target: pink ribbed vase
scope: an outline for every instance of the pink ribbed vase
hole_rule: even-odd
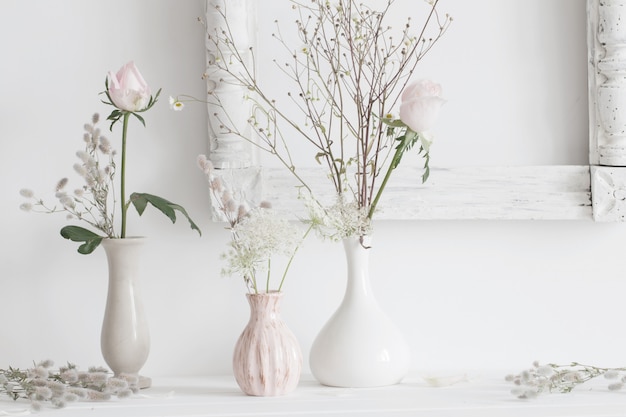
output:
[[[300,377],[302,366],[302,354],[298,341],[280,317],[280,302],[282,298],[282,292],[271,292],[269,293],[246,294],[250,307],[250,319],[238,340],[235,347],[233,359],[233,369],[235,378],[241,390],[247,395],[260,396],[278,396],[290,393],[297,387]]]

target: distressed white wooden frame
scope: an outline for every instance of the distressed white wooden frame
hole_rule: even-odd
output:
[[[626,217],[626,0],[587,0],[587,12],[589,96],[589,164],[577,166],[537,166],[453,168],[434,172],[426,184],[402,182],[401,178],[419,178],[419,172],[398,172],[387,188],[376,219],[592,219],[598,221],[624,221]],[[263,168],[263,185],[262,198],[271,202],[273,206],[293,216],[303,214],[302,203],[296,199],[295,182],[289,172],[280,168]],[[239,28],[247,37],[254,33],[254,23],[250,18],[254,13],[255,0],[208,0],[208,5],[226,1],[231,9],[244,10]],[[298,170],[315,189],[332,189],[323,184],[327,179],[314,174],[314,171]],[[222,138],[210,129],[211,149],[218,149],[220,143],[229,143],[232,149],[232,139]],[[207,7],[207,25],[220,24],[210,12],[211,7]],[[240,155],[232,150],[231,158],[237,162]],[[219,157],[224,168],[228,168],[222,152]],[[208,78],[209,89],[215,88],[214,79]],[[401,166],[397,170],[406,171],[412,170]],[[208,58],[208,74],[212,66]],[[214,218],[220,218],[219,213],[214,213]]]

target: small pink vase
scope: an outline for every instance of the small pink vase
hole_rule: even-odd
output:
[[[282,292],[272,292],[268,293],[246,294],[250,307],[250,319],[238,340],[235,347],[233,359],[233,369],[235,378],[241,390],[247,395],[260,396],[278,396],[290,393],[297,387],[302,369],[302,354],[298,341],[280,317],[280,302],[282,298]]]

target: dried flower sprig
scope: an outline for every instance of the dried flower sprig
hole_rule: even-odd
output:
[[[86,371],[79,370],[77,366],[70,363],[55,370],[53,369],[54,361],[46,360],[35,364],[32,368],[24,370],[16,368],[0,369],[0,395],[5,395],[14,400],[26,400],[30,402],[31,408],[35,411],[41,410],[45,404],[49,404],[53,407],[58,408],[64,407],[69,403],[79,401],[105,401],[114,397],[125,398],[139,391],[138,380],[137,376],[124,375],[114,376],[108,369],[101,367],[91,367]]]
[[[29,200],[20,206],[21,210],[48,213],[66,212],[69,220],[74,219],[82,221],[99,230],[109,237],[114,237],[114,211],[111,207],[116,203],[108,197],[113,194],[114,186],[113,178],[116,171],[116,166],[114,158],[117,152],[112,148],[108,139],[102,135],[98,124],[100,117],[96,112],[91,118],[91,122],[84,125],[85,132],[83,136],[86,148],[75,153],[80,161],[73,165],[74,170],[83,180],[83,185],[71,192],[67,191],[69,183],[68,178],[63,178],[56,183],[55,192],[59,205],[49,206],[31,190],[27,189],[20,190],[20,194]]]
[[[371,221],[382,193],[392,172],[399,164],[404,153],[415,147],[425,162],[423,181],[428,178],[429,148],[432,139],[428,132],[443,101],[440,87],[432,83],[414,85],[408,83],[417,65],[442,37],[452,20],[448,15],[440,16],[437,10],[438,0],[431,0],[422,25],[416,28],[409,17],[400,30],[393,31],[389,21],[394,0],[389,0],[377,11],[356,0],[340,0],[333,2],[314,0],[307,2],[292,0],[296,26],[295,34],[285,35],[278,26],[272,36],[288,55],[287,61],[273,60],[290,88],[285,97],[276,97],[256,78],[258,57],[253,47],[237,44],[237,35],[229,23],[226,3],[210,4],[225,22],[225,27],[207,27],[207,43],[213,52],[208,64],[227,74],[230,82],[245,88],[254,107],[248,120],[255,137],[249,137],[242,126],[237,126],[229,116],[230,109],[225,109],[217,91],[209,91],[208,102],[225,110],[214,114],[222,133],[238,136],[277,158],[300,182],[303,188],[311,190],[299,174],[289,148],[293,131],[312,147],[314,159],[324,167],[342,206],[353,200],[357,207],[365,211],[367,221]],[[170,101],[180,108],[188,98],[181,96]],[[396,119],[390,114],[401,100],[400,118]],[[294,109],[302,113],[302,117],[291,117]],[[292,45],[295,38],[300,46]]]
[[[228,250],[220,256],[226,262],[226,266],[222,269],[222,275],[242,276],[249,292],[256,294],[263,290],[269,294],[272,268],[272,260],[279,256],[287,259],[276,291],[281,291],[292,262],[302,243],[312,229],[312,223],[303,234],[299,228],[285,219],[280,217],[272,210],[268,202],[262,201],[257,205],[238,190],[232,188],[231,183],[224,181],[205,155],[200,155],[197,160],[198,166],[206,175],[211,193],[219,211],[222,212],[228,223],[231,236]],[[261,273],[266,275],[264,286],[259,282]]]
[[[568,365],[548,364],[542,365],[538,362],[534,362],[532,367],[521,372],[515,375],[511,374],[506,376],[505,380],[514,384],[515,386],[511,391],[512,394],[521,399],[528,399],[536,397],[540,394],[546,392],[552,392],[569,393],[576,387],[588,381],[602,376],[606,379],[610,381],[607,387],[609,391],[621,390],[626,383],[626,367],[608,368],[581,364],[577,362],[573,362]]]

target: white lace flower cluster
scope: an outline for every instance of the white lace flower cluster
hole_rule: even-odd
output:
[[[114,397],[125,398],[139,391],[137,376],[121,375],[114,378],[106,368],[96,367],[90,368],[86,371],[81,371],[73,364],[61,367],[56,371],[52,369],[54,362],[47,360],[36,364],[33,368],[22,370],[10,367],[6,370],[0,368],[0,394],[6,395],[14,400],[24,399],[30,401],[31,408],[36,411],[42,409],[45,403],[57,408],[65,407],[69,403],[79,401],[105,401]]]
[[[270,292],[270,275],[272,259],[279,257],[291,258],[301,243],[301,233],[298,227],[278,215],[269,208],[258,207],[251,210],[231,228],[232,236],[229,249],[222,256],[226,264],[221,273],[230,276],[235,275],[243,276],[247,286],[251,292],[258,293],[260,289],[258,279],[263,273],[267,275],[264,291]],[[284,274],[278,289],[280,291],[284,278]]]
[[[281,290],[291,263],[304,238],[309,234],[311,226],[303,235],[299,227],[280,216],[272,210],[269,203],[262,201],[256,206],[254,202],[246,198],[243,192],[228,185],[216,172],[211,161],[204,155],[200,155],[197,160],[198,167],[206,174],[213,200],[223,214],[230,226],[231,238],[228,250],[221,255],[226,265],[221,271],[224,276],[242,276],[249,292],[257,294],[261,291],[270,292],[271,288],[270,283],[272,264],[276,264],[277,258],[283,258],[285,266],[276,292]],[[265,285],[259,284],[259,279],[263,273],[265,277]]]
[[[574,362],[568,365],[562,365],[552,364],[542,365],[535,361],[532,367],[521,372],[515,375],[506,375],[505,380],[514,384],[515,386],[511,391],[512,394],[521,399],[527,399],[534,398],[544,392],[554,392],[567,393],[572,391],[575,387],[593,379],[602,376],[609,381],[608,388],[611,392],[622,389],[626,383],[626,368],[605,368],[582,364]]]
[[[347,201],[345,194],[340,194],[334,204],[325,207],[316,200],[306,191],[302,191],[298,197],[303,200],[308,212],[308,220],[304,221],[310,223],[312,227],[321,238],[333,241],[338,241],[353,236],[366,236],[372,234],[372,224],[371,220],[368,216],[368,208],[359,206],[356,201]]]
[[[116,168],[114,160],[116,152],[112,147],[108,139],[102,135],[97,125],[100,115],[94,114],[90,123],[84,125],[85,132],[83,138],[85,145],[85,150],[79,150],[76,154],[79,160],[73,167],[75,172],[83,179],[85,185],[72,191],[67,190],[69,178],[63,178],[57,182],[55,189],[55,195],[60,206],[47,206],[41,198],[36,197],[34,191],[27,189],[20,190],[20,194],[29,200],[21,204],[20,209],[27,211],[36,211],[45,213],[66,212],[68,219],[75,219],[84,221],[110,237],[114,237],[114,213],[109,208],[112,203],[109,196],[113,188],[113,179]]]

